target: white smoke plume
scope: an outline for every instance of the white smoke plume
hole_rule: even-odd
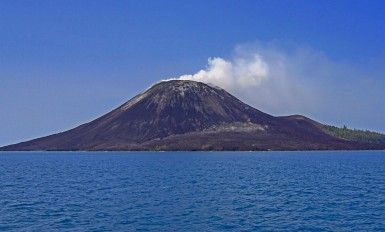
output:
[[[313,93],[310,86],[303,88],[304,83],[299,79],[304,75],[299,75],[298,69],[299,57],[292,57],[272,46],[261,46],[253,44],[247,45],[237,46],[231,59],[215,58],[209,58],[207,67],[191,75],[183,75],[176,79],[197,81],[215,85],[228,91],[247,103],[265,110],[270,113],[277,114],[287,114],[296,113],[300,110],[306,107],[311,108],[311,101],[313,97]]]
[[[231,90],[248,88],[255,87],[261,84],[261,82],[269,76],[269,68],[267,63],[263,61],[262,57],[255,53],[251,59],[237,58],[232,61],[228,61],[224,59],[220,58],[208,58],[208,65],[205,70],[201,70],[195,74],[191,75],[184,75],[178,78],[184,80],[192,80],[216,85],[225,89]]]

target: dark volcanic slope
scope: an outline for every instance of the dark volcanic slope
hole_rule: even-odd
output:
[[[338,139],[324,132],[319,128],[319,124],[302,116],[274,117],[257,110],[247,105],[225,91],[199,82],[174,80],[158,83],[111,112],[91,122],[65,132],[9,146],[0,149],[5,150],[269,150],[345,149],[377,149],[375,145],[354,143]]]

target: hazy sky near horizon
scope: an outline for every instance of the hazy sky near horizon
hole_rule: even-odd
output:
[[[385,0],[342,0],[245,0],[165,1],[49,0],[0,0],[0,146],[67,130],[103,115],[160,80],[181,77],[215,83],[256,108],[274,115],[301,114],[326,124],[385,132]]]

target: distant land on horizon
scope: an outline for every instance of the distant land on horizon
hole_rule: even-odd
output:
[[[351,130],[346,127],[340,128],[319,123],[301,115],[275,117],[258,110],[244,103],[221,88],[216,87],[199,82],[183,80],[171,80],[159,82],[114,110],[93,121],[64,132],[12,145],[1,147],[1,151],[228,151],[291,150],[381,150],[385,149],[385,135],[369,131]]]

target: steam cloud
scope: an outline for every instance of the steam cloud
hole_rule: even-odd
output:
[[[313,98],[313,92],[311,86],[304,87],[304,82],[301,80],[302,74],[298,73],[298,57],[292,57],[274,47],[268,46],[258,46],[253,44],[247,45],[237,46],[235,50],[232,58],[227,60],[219,57],[213,58],[209,58],[207,67],[191,75],[184,75],[173,79],[192,80],[212,84],[225,89],[247,103],[265,110],[270,113],[277,114],[286,114],[297,113],[306,108],[311,108],[311,102]]]
[[[261,84],[261,82],[269,76],[269,68],[267,63],[263,61],[262,57],[258,54],[254,54],[251,59],[238,58],[233,61],[228,61],[224,59],[220,58],[208,58],[208,65],[206,69],[200,71],[193,75],[184,75],[178,78],[184,80],[191,80],[203,82],[216,85],[224,88],[229,90],[240,89],[255,87]]]

